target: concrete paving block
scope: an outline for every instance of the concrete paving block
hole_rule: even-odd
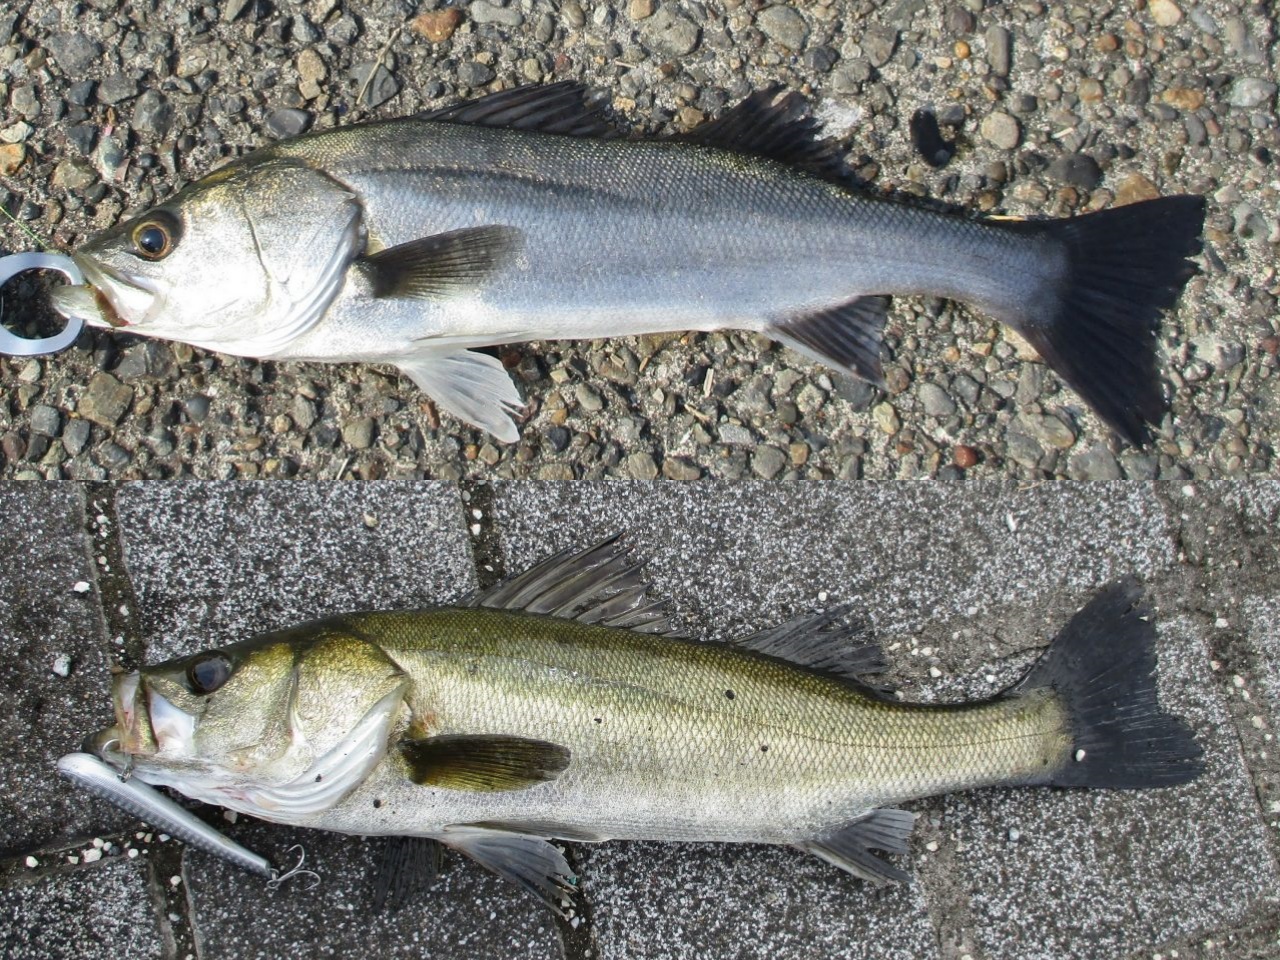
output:
[[[128,569],[139,605],[140,620],[152,661],[242,639],[252,634],[339,612],[423,606],[458,598],[476,586],[458,487],[445,483],[317,483],[249,484],[229,482],[201,484],[138,484],[122,488],[117,501]]]
[[[697,960],[708,957],[760,958],[764,960],[823,957],[917,960],[938,956],[937,943],[927,919],[922,891],[917,881],[901,888],[876,889],[796,850],[755,845],[618,842],[580,846],[584,887],[591,902],[601,956],[607,960],[650,958],[657,960]]]
[[[1189,786],[1147,791],[994,790],[946,797],[946,819],[971,896],[971,905],[984,955],[991,958],[1108,960],[1197,932],[1228,928],[1264,902],[1274,903],[1278,877],[1247,772],[1208,666],[1208,655],[1195,624],[1185,616],[1161,622],[1158,608],[1160,696],[1167,709],[1188,721],[1205,751],[1206,774]]]
[[[262,957],[430,957],[442,960],[494,960],[558,958],[559,944],[553,916],[532,897],[457,854],[447,853],[441,874],[399,911],[372,912],[374,870],[380,841],[266,825],[243,818],[235,827],[223,825],[226,833],[283,867],[297,861],[289,846],[300,842],[306,850],[306,866],[321,876],[313,890],[309,879],[302,875],[269,892],[264,882],[205,854],[188,850],[183,861],[203,960],[255,960]]]
[[[114,860],[100,862],[92,867],[51,877],[34,884],[21,884],[0,888],[0,951],[9,960],[82,960],[87,957],[145,959],[162,957],[161,939],[146,882],[146,868],[141,861]]]
[[[82,493],[72,485],[7,484],[0,488],[0,555],[9,568],[0,582],[0,680],[4,709],[0,711],[0,849],[29,848],[122,824],[123,818],[84,802],[84,795],[55,773],[56,758],[79,748],[85,734],[110,721],[108,658],[85,539]]]

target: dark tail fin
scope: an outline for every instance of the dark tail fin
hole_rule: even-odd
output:
[[[1179,785],[1195,779],[1202,770],[1201,751],[1185,722],[1161,711],[1156,694],[1155,630],[1135,582],[1128,580],[1106,587],[1066,625],[1031,671],[1010,693],[1015,694],[1050,686],[1065,703],[1073,740],[1072,751],[1064,766],[1046,780],[1053,785],[1116,788],[1140,788]]]
[[[1148,425],[1158,425],[1165,409],[1156,368],[1155,347],[1160,312],[1174,305],[1184,285],[1198,270],[1188,258],[1200,253],[1205,201],[1199,196],[1170,196],[1067,219],[1003,224],[1009,230],[1058,242],[1067,250],[1068,267],[1059,281],[1052,306],[1036,305],[1040,315],[1002,317],[1029,341],[1052,368],[1121,436],[1136,446],[1149,440]]]

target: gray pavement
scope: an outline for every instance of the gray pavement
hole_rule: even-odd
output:
[[[1280,483],[1242,484],[963,485],[609,484],[138,485],[92,489],[11,485],[0,490],[9,573],[0,579],[0,633],[9,651],[0,788],[0,951],[6,956],[274,956],[607,957],[1074,958],[1271,957],[1280,952],[1277,777],[1272,733],[1280,716],[1276,677],[1280,552],[1272,532],[1280,515]],[[795,850],[712,844],[613,843],[569,846],[582,878],[582,904],[567,924],[469,862],[451,855],[440,878],[397,914],[372,914],[370,873],[380,842],[280,828],[203,807],[197,811],[237,840],[283,864],[298,841],[323,882],[268,891],[259,880],[158,836],[61,784],[51,763],[108,718],[107,666],[114,657],[188,652],[342,608],[414,606],[449,600],[563,547],[625,529],[684,626],[698,637],[723,639],[826,605],[851,601],[893,662],[892,679],[914,700],[984,696],[1016,678],[1051,635],[1102,583],[1129,572],[1142,577],[1156,606],[1163,700],[1191,723],[1208,756],[1206,776],[1185,788],[1149,793],[998,789],[920,801],[906,887],[878,892]],[[53,672],[61,654],[71,658],[68,677]]]

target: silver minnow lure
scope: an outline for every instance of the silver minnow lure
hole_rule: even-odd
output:
[[[575,83],[509,90],[426,114],[323,131],[272,144],[224,166],[157,206],[89,241],[73,253],[90,286],[55,290],[55,307],[92,323],[247,357],[394,364],[453,416],[514,442],[523,401],[499,359],[474,348],[517,342],[736,329],[760,332],[818,361],[879,385],[888,296],[924,295],[958,300],[1016,329],[1104,421],[1132,443],[1141,443],[1166,411],[1156,363],[1157,326],[1193,272],[1204,215],[1204,198],[1177,195],[1061,220],[984,221],[887,199],[841,185],[835,144],[817,140],[797,94],[758,93],[688,135],[655,140],[619,138]]]
[[[123,780],[117,771],[92,754],[77,752],[61,757],[57,763],[58,771],[83,789],[166,832],[189,845],[273,881],[280,880],[280,874],[270,862],[226,837],[150,786],[136,779]]]

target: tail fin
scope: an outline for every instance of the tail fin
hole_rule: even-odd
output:
[[[1064,767],[1049,776],[1048,784],[1129,789],[1178,785],[1192,781],[1202,772],[1201,751],[1185,722],[1161,711],[1156,694],[1155,631],[1135,581],[1128,580],[1106,587],[1066,625],[1031,671],[1010,693],[1014,694],[1050,686],[1065,703],[1074,743]]]
[[[1198,270],[1188,258],[1200,253],[1205,204],[1203,196],[1165,197],[1067,219],[1000,224],[1004,228],[1062,244],[1069,263],[1057,286],[1054,302],[1044,315],[1002,317],[1030,342],[1057,374],[1072,387],[1114,431],[1136,446],[1149,440],[1148,425],[1159,425],[1165,407],[1156,368],[1156,336],[1160,312],[1174,305],[1184,285]]]

